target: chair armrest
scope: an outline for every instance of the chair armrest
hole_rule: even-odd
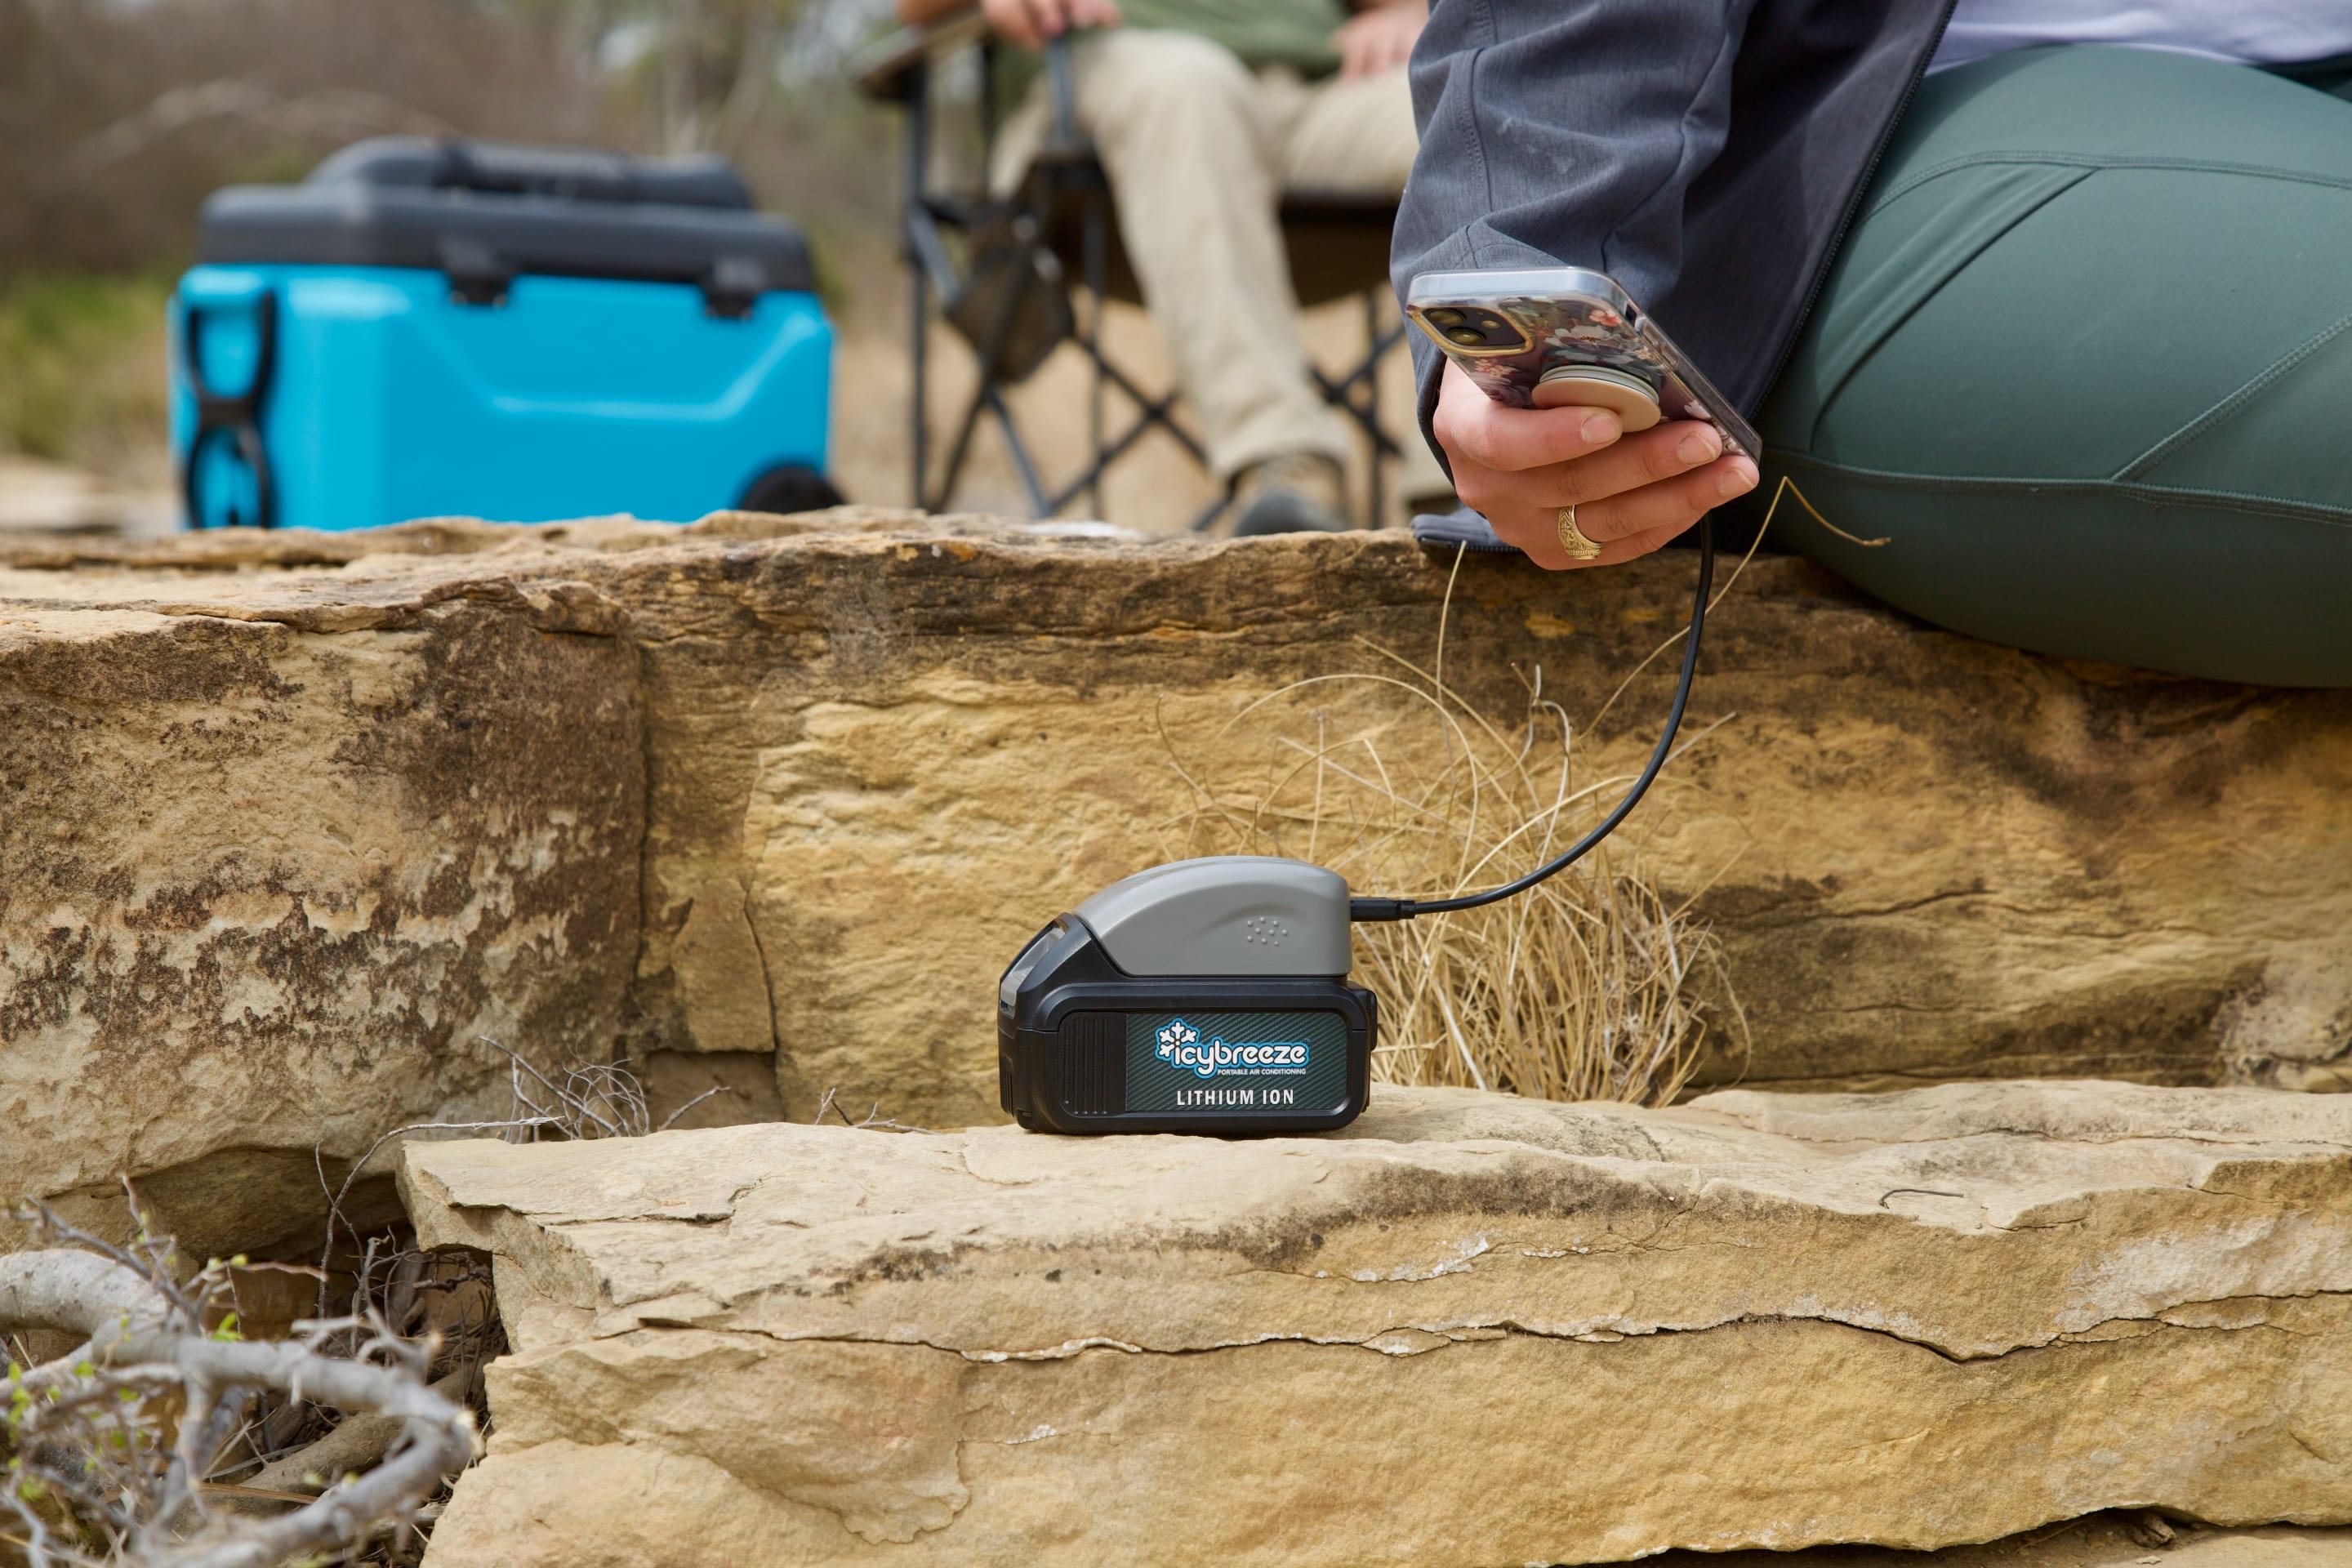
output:
[[[979,5],[973,3],[924,24],[902,27],[881,39],[859,58],[853,74],[860,91],[883,101],[904,102],[910,99],[924,70],[933,62],[986,38],[988,28]]]

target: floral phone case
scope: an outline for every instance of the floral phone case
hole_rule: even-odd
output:
[[[1548,374],[1572,366],[1596,367],[1615,378],[1631,377],[1648,389],[1664,419],[1696,419],[1717,426],[1728,450],[1759,459],[1762,447],[1754,430],[1615,282],[1603,274],[1578,268],[1426,273],[1413,279],[1404,313],[1489,396],[1510,406],[1536,407],[1535,390]]]

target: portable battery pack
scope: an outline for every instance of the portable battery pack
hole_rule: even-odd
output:
[[[1026,1129],[1070,1133],[1325,1131],[1348,1124],[1366,1105],[1378,1014],[1373,993],[1347,983],[1349,892],[1337,874],[1302,863],[1259,857],[1217,857],[1163,865],[1116,884],[1047,926],[1018,955],[999,985],[1000,1102]]]

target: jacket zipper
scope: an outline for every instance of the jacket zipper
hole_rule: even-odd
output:
[[[1785,334],[1770,374],[1759,394],[1758,409],[1778,385],[1839,254],[1887,149],[1948,28],[1958,0],[1944,0],[1942,14],[1930,42],[1880,134],[1851,195],[1794,319]]]

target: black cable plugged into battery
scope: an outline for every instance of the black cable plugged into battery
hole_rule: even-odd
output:
[[[1329,1131],[1349,1123],[1367,1105],[1378,1008],[1373,992],[1349,983],[1351,923],[1402,921],[1485,907],[1524,892],[1578,862],[1629,816],[1670,758],[1692,689],[1715,569],[1712,518],[1698,522],[1698,574],[1681,668],[1663,731],[1643,771],[1606,817],[1557,857],[1500,888],[1433,898],[1352,897],[1338,873],[1303,862],[1266,857],[1210,857],[1156,867],[1118,882],[1051,922],[1024,946],[999,982],[998,1023],[1001,1104],[1026,1129],[1068,1133],[1171,1132],[1237,1135]]]
[[[1644,768],[1615,807],[1601,822],[1554,859],[1498,888],[1475,893],[1431,899],[1359,897],[1350,900],[1349,917],[1355,922],[1395,921],[1484,907],[1527,891],[1577,862],[1610,835],[1636,806],[1669,759],[1692,689],[1713,574],[1714,551],[1711,513],[1698,522],[1699,573],[1694,603],[1685,636],[1685,648],[1675,690],[1660,737]]]

